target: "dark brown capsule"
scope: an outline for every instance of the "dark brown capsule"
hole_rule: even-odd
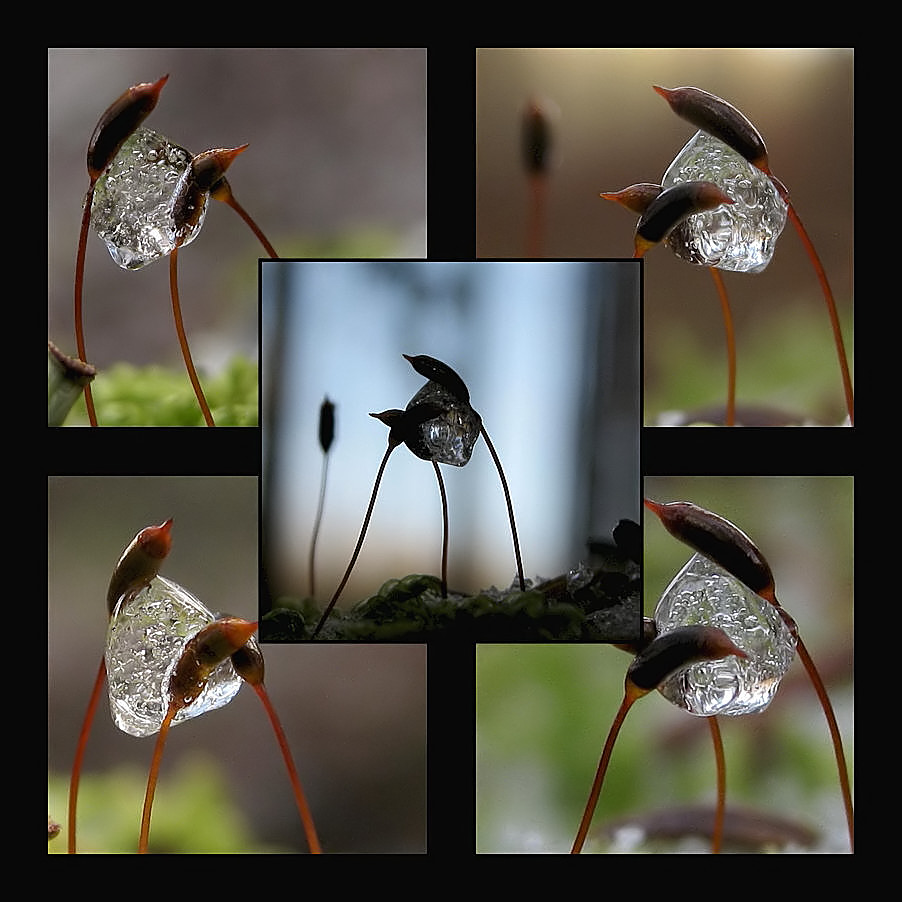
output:
[[[665,99],[677,115],[708,134],[724,142],[754,166],[769,174],[767,150],[763,139],[747,117],[731,104],[715,95],[694,87],[682,87],[671,89],[653,85],[655,91]]]
[[[776,603],[774,579],[771,569],[761,552],[747,535],[731,522],[716,514],[690,502],[659,503],[646,499],[645,506],[656,514],[667,531],[676,538],[710,559],[767,600]]]
[[[261,651],[256,642],[249,641],[231,655],[232,664],[238,674],[249,684],[253,686],[260,686],[264,683],[265,668],[264,659]]]
[[[155,83],[141,83],[130,88],[119,97],[103,114],[97,124],[88,146],[87,157],[87,167],[92,183],[97,180],[112,161],[124,143],[154,109],[158,101],[161,91],[169,76],[165,75]]]
[[[171,537],[170,533],[173,522],[171,518],[158,526],[146,527],[139,532],[122,554],[112,575],[107,594],[108,612],[111,616],[120,599],[124,596],[133,596],[147,586],[158,574],[160,568],[171,547]]]
[[[627,681],[644,693],[653,691],[672,674],[682,668],[702,660],[714,660],[732,656],[747,658],[747,654],[736,646],[720,628],[701,625],[695,625],[677,628],[654,638],[634,659],[627,671]]]
[[[469,391],[461,377],[448,365],[428,355],[410,355],[404,354],[403,356],[410,362],[416,372],[428,379],[440,385],[464,403],[469,404]]]
[[[722,189],[712,182],[704,181],[691,181],[677,184],[663,191],[648,204],[636,227],[635,246],[635,257],[641,257],[652,247],[664,240],[670,232],[691,215],[735,202]]]
[[[196,225],[200,217],[211,189],[224,181],[224,174],[236,157],[247,148],[246,144],[233,149],[213,149],[205,151],[192,158],[191,165],[181,178],[172,201],[172,215],[177,235],[181,236]]]
[[[542,109],[536,102],[532,102],[528,106],[523,116],[522,123],[522,148],[524,163],[528,173],[542,174],[547,170],[551,141],[551,130],[547,116]]]
[[[656,199],[663,190],[662,186],[651,183],[638,183],[616,192],[601,193],[599,197],[615,202],[632,212],[640,215],[644,213],[652,201]]]
[[[257,623],[233,617],[224,617],[216,620],[199,630],[186,644],[170,678],[168,689],[170,704],[178,708],[188,707],[201,694],[214,669],[222,662],[233,655],[245,646],[257,628]]]

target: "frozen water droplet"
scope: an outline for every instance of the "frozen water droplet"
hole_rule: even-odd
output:
[[[572,593],[590,584],[594,578],[594,571],[584,563],[580,562],[576,568],[569,570],[567,578],[567,589]]]
[[[735,644],[750,656],[746,660],[733,656],[714,661],[699,662],[674,674],[659,687],[661,694],[675,705],[699,716],[722,715],[740,715],[763,710],[768,706],[794,657],[796,641],[775,607],[704,556],[696,553],[675,577],[658,602],[654,617],[660,635],[679,627],[700,624],[721,628]]]
[[[677,256],[693,264],[712,266],[723,270],[754,273],[764,270],[773,256],[776,242],[785,226],[787,207],[769,178],[721,141],[700,130],[685,146],[671,164],[663,178],[662,187],[668,188],[681,182],[703,180],[715,182],[735,203],[692,215],[671,232],[665,242]]]
[[[481,428],[481,418],[471,407],[436,382],[429,381],[414,396],[407,406],[408,410],[415,405],[426,402],[438,404],[444,409],[442,414],[422,424],[419,429],[427,459],[460,467],[468,463]]]
[[[91,218],[93,228],[106,245],[114,261],[123,269],[138,269],[170,253],[175,245],[175,231],[171,205],[179,180],[190,166],[191,154],[156,132],[142,127],[137,129],[124,144],[108,168],[96,183]],[[194,228],[190,229],[181,244],[186,246],[197,236],[207,212],[204,208]]]
[[[216,618],[195,596],[179,585],[157,576],[149,586],[130,600],[126,597],[116,608],[110,620],[107,638],[106,663],[111,714],[116,725],[125,732],[140,738],[157,732],[168,709],[168,684],[171,673],[187,641],[201,628]],[[235,672],[230,660],[226,660],[215,669],[202,693],[195,702],[180,711],[173,720],[175,724],[227,704],[239,690],[242,680]]]

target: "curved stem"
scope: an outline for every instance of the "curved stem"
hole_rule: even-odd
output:
[[[139,854],[146,854],[148,846],[151,812],[163,750],[170,725],[179,708],[175,705],[171,704],[162,722],[157,739],[149,773],[142,816],[138,850]]]
[[[813,266],[822,289],[827,306],[837,352],[840,367],[847,410],[849,416],[850,424],[854,425],[854,404],[852,384],[840,325],[834,298],[823,267],[812,242],[792,203],[787,199],[788,214],[801,239]]]
[[[438,483],[442,505],[443,517],[443,533],[441,577],[442,597],[447,599],[447,585],[448,542],[449,536],[448,511],[447,501],[443,479],[437,462],[432,460]]]
[[[360,551],[372,513],[382,475],[390,455],[396,446],[390,443],[383,456],[375,481],[369,504],[356,546],[341,582],[329,602],[312,634],[311,638],[315,638],[320,631],[336,603],[348,580]]]
[[[74,311],[77,352],[79,357],[84,363],[88,362],[86,357],[83,321],[83,285],[87,238],[89,228],[95,181],[92,180],[85,199],[77,253],[75,278],[74,283]],[[90,383],[84,386],[84,395],[90,426],[98,426],[93,400]]]
[[[179,299],[177,279],[177,264],[178,246],[176,246],[170,254],[170,289],[174,321],[185,365],[197,399],[207,426],[216,426],[207,403],[194,366],[184,329]]]
[[[712,854],[720,853],[722,844],[725,809],[726,775],[724,754],[721,733],[716,716],[707,717],[710,728],[715,754],[717,778],[717,797],[714,826],[712,836]]]
[[[329,459],[328,454],[324,454],[323,459],[320,490],[317,511],[315,517],[314,524],[309,553],[309,591],[311,599],[315,597],[315,550],[323,514],[327,480],[328,464]]]
[[[228,204],[244,221],[251,229],[266,251],[269,257],[274,259],[278,259],[278,255],[275,250],[256,223],[238,202],[230,192],[228,197],[224,198],[224,202]]]
[[[262,683],[256,683],[253,687],[261,701],[271,722],[286,765],[309,848],[311,854],[321,854],[322,852],[312,815],[296,770],[284,731],[266,690]]]
[[[480,426],[480,430],[492,457],[500,478],[507,506],[518,572],[520,590],[525,591],[525,582],[519,544],[510,494],[500,460],[484,426]]]
[[[70,779],[68,813],[68,853],[72,854],[76,853],[76,813],[79,783],[84,755],[96,709],[106,677],[105,657],[102,658],[91,694],[78,741]]]
[[[840,733],[833,709],[824,685],[811,657],[800,636],[796,635],[797,641],[796,649],[811,680],[827,720],[835,755],[845,810],[851,850],[854,851],[854,838],[853,807],[847,767]]]
[[[721,305],[724,322],[726,338],[728,369],[728,383],[725,426],[735,426],[736,354],[734,329],[731,311],[724,281],[719,270],[712,266],[709,268],[717,289]]]
[[[570,854],[576,854],[580,853],[584,845],[599,797],[615,741],[626,716],[633,703],[639,696],[630,692],[628,688],[609,731],[583,815]]]

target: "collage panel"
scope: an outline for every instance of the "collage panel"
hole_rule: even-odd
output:
[[[638,564],[639,307],[640,268],[636,260],[598,262],[266,261],[262,266],[263,480],[263,562],[267,595],[260,613],[264,641],[342,640],[445,641],[513,640],[634,639],[639,631]]]
[[[645,517],[644,614],[656,622],[655,640],[639,653],[612,646],[480,645],[477,652],[477,851],[488,853],[788,853],[799,854],[848,853],[852,837],[843,784],[854,776],[853,479],[849,477],[646,477],[645,497],[658,504],[691,503],[706,515],[669,529],[650,511]],[[689,647],[671,679],[645,679],[668,654],[694,640],[699,627],[714,627],[749,655],[693,661],[698,648]],[[769,591],[740,568],[724,548],[740,548],[758,573],[766,563],[776,600],[789,620],[765,597]],[[724,540],[718,550],[685,523],[718,524],[708,532]],[[822,706],[816,683],[823,683],[828,702]],[[837,725],[838,745],[833,742],[830,719]],[[718,804],[720,780],[724,788],[722,809]],[[703,546],[712,557],[694,551]]]
[[[163,426],[259,426],[257,263],[259,256],[331,257],[426,256],[426,51],[422,48],[237,48],[48,48],[48,329],[51,382],[50,425]],[[90,392],[91,413],[80,396]]]
[[[230,640],[225,625],[256,620],[258,588],[258,480],[253,477],[56,477],[49,479],[49,600],[48,757],[50,811],[64,820],[79,737],[87,736],[75,785],[75,836],[66,822],[49,852],[66,853],[71,839],[78,853],[127,853],[139,850],[144,812],[149,811],[146,841],[152,853],[304,853],[315,850],[350,853],[421,853],[425,851],[426,658],[422,646],[329,645],[295,648],[250,643],[263,659],[263,671],[234,655],[215,669],[201,695],[183,711],[204,710],[175,721],[166,731],[150,807],[145,800],[169,694],[162,687],[187,685],[173,677],[192,646],[179,643],[219,623],[223,631],[209,632],[208,650]],[[155,547],[160,555],[151,584],[105,610],[104,595],[132,580]],[[102,659],[105,673],[93,717],[86,721],[89,698]],[[140,550],[134,540],[155,530],[155,540]]]
[[[643,331],[644,425],[847,426],[854,422],[852,383],[854,367],[853,268],[854,231],[853,102],[854,48],[551,48],[481,48],[477,50],[476,252],[478,257],[612,257],[639,254],[646,262]]]

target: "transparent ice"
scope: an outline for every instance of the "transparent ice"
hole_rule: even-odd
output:
[[[795,655],[795,638],[786,626],[776,608],[706,557],[696,553],[671,582],[658,603],[654,617],[660,635],[679,627],[700,624],[721,628],[735,644],[750,656],[746,660],[733,656],[714,661],[699,662],[675,673],[658,687],[661,694],[675,705],[699,716],[720,715],[740,715],[764,710],[769,704]]]
[[[157,576],[149,586],[130,600],[125,596],[114,611],[108,627],[106,661],[111,714],[116,725],[125,732],[139,738],[157,733],[168,709],[168,686],[170,675],[187,641],[201,628],[216,618],[195,596],[179,585]],[[235,672],[230,660],[226,660],[215,669],[202,693],[195,702],[180,711],[173,720],[173,725],[227,704],[239,690],[242,680]]]
[[[138,269],[170,253],[174,249],[176,237],[171,205],[179,181],[188,169],[192,156],[190,152],[151,130],[140,127],[129,138],[96,184],[91,219],[94,230],[105,243],[113,259],[120,267],[130,270]],[[197,236],[206,215],[206,204],[194,227],[187,231],[181,246],[189,244]]]
[[[436,382],[428,381],[407,404],[407,409],[424,402],[433,402],[443,407],[443,413],[419,426],[421,438],[431,458],[437,462],[462,467],[469,461],[481,428],[481,418],[468,404],[460,400]]]
[[[785,226],[787,207],[769,178],[719,139],[700,131],[685,145],[663,176],[662,187],[667,188],[682,182],[701,180],[715,182],[735,203],[692,215],[670,233],[665,242],[677,256],[693,264],[710,266],[729,271],[756,273],[766,268],[773,255],[776,242]]]

